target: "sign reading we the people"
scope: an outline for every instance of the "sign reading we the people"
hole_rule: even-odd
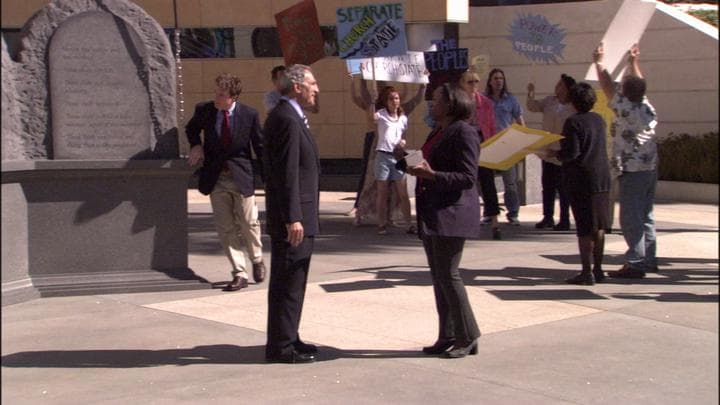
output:
[[[403,7],[401,3],[341,7],[336,10],[336,22],[339,56],[343,59],[353,59],[402,55],[406,54],[407,50]]]
[[[317,11],[313,0],[305,0],[276,14],[275,17],[284,60],[286,65],[297,64],[295,63],[309,65],[321,59],[325,56],[324,42],[320,28],[317,15]]]
[[[362,65],[360,69],[364,79],[411,83],[428,83],[428,78],[425,72],[426,68],[422,52],[417,52],[409,51],[405,55],[366,59],[362,61]]]
[[[457,48],[457,42],[453,39],[443,40],[434,40],[430,42],[436,47],[436,51],[424,52],[425,65],[430,74],[429,83],[425,95],[426,100],[432,99],[432,93],[435,88],[445,83],[454,81],[465,71],[469,68],[468,48]]]
[[[507,38],[511,41],[514,50],[520,54],[534,61],[559,63],[557,58],[563,58],[562,53],[565,47],[563,43],[566,34],[566,30],[561,28],[558,24],[553,24],[543,15],[517,13],[517,18],[510,24],[510,34]]]
[[[463,71],[468,69],[468,48],[458,48],[455,39],[449,39],[447,40],[437,40],[431,41],[436,47],[437,51],[424,52],[424,57],[426,66],[431,73],[436,72],[444,72],[461,70]]]

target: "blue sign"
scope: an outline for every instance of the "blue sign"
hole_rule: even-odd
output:
[[[510,36],[506,37],[511,41],[514,50],[519,53],[534,61],[541,61],[549,64],[551,62],[558,64],[558,58],[563,58],[562,53],[566,45],[563,43],[566,34],[566,30],[559,27],[559,25],[550,23],[546,17],[541,15],[527,14],[518,13],[517,17],[510,26]]]
[[[336,22],[339,56],[343,59],[352,59],[404,55],[407,51],[407,43],[406,39],[403,7],[401,3],[383,4],[343,7],[336,10]]]

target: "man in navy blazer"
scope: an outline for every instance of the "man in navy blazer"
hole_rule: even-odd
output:
[[[253,279],[258,283],[263,281],[266,273],[262,253],[261,231],[254,194],[254,178],[251,149],[259,160],[262,156],[263,140],[257,111],[237,101],[242,89],[242,83],[238,77],[225,73],[216,78],[215,100],[198,104],[192,117],[186,126],[186,135],[191,146],[188,161],[191,166],[202,164],[198,171],[200,193],[210,196],[216,226],[223,249],[231,264],[232,281],[225,287],[225,291],[235,291],[248,286],[248,275],[246,271],[246,252],[253,267]]]
[[[266,119],[264,127],[265,140],[264,161],[267,225],[266,230],[271,240],[271,267],[268,297],[268,316],[266,358],[269,362],[306,363],[314,361],[317,348],[301,341],[298,332],[314,239],[319,229],[319,181],[320,167],[318,150],[310,130],[304,110],[316,111],[319,89],[310,67],[302,65],[292,65],[286,69],[280,87],[282,98]]]

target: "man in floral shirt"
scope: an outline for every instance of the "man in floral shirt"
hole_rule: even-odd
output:
[[[611,130],[613,142],[612,168],[619,173],[620,224],[628,249],[625,255],[625,263],[620,270],[608,273],[611,277],[626,278],[643,278],[646,272],[657,272],[656,245],[656,237],[653,207],[657,176],[657,148],[654,129],[657,123],[656,111],[645,96],[646,85],[639,68],[639,48],[637,44],[633,45],[629,51],[628,58],[630,67],[617,90],[608,71],[602,66],[603,48],[602,44],[593,52],[593,60],[596,66],[600,84],[615,115]]]

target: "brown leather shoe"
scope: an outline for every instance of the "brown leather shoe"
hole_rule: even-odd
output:
[[[239,276],[234,276],[232,281],[229,283],[227,285],[224,289],[224,291],[236,291],[248,287],[248,280],[244,278],[240,278]]]
[[[261,283],[265,279],[266,273],[266,269],[264,263],[262,261],[258,263],[253,263],[253,277],[255,282],[257,283]]]

